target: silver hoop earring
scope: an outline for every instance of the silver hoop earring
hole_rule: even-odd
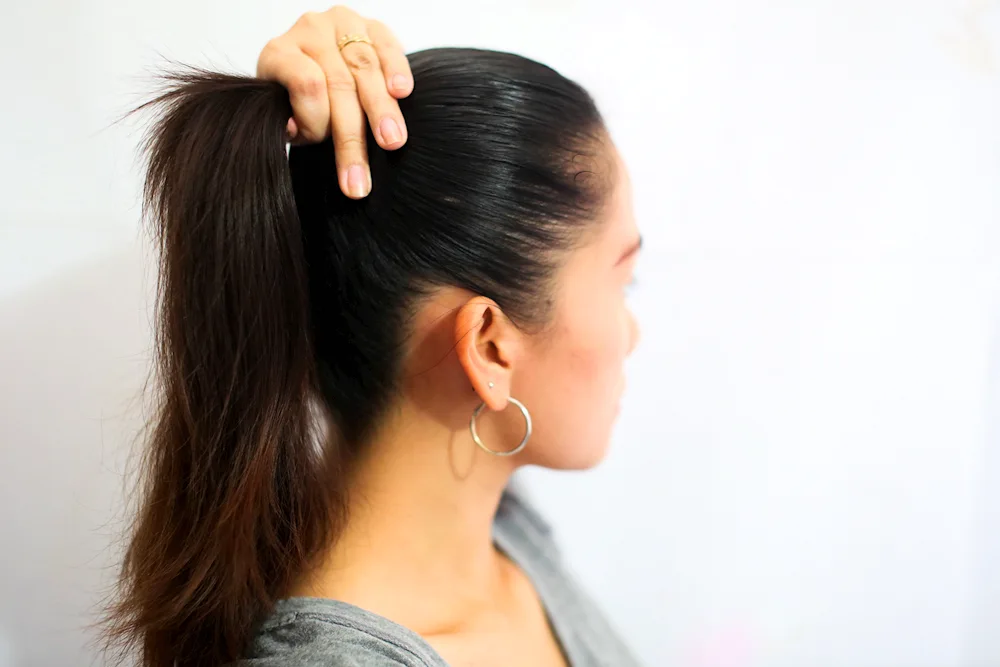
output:
[[[525,420],[526,426],[526,432],[521,442],[513,449],[509,451],[498,451],[492,450],[485,446],[478,433],[476,425],[476,419],[486,405],[484,401],[474,410],[470,422],[470,428],[474,442],[483,450],[488,453],[497,456],[511,456],[518,453],[524,449],[532,433],[532,422],[530,414],[526,407],[519,401],[513,397],[509,397],[509,401],[516,405],[520,410]]]

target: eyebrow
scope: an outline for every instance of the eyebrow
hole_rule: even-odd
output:
[[[637,239],[626,251],[616,263],[615,266],[619,265],[635,254],[641,249],[643,242],[643,237],[640,235]]]

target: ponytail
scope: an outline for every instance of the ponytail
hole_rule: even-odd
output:
[[[148,426],[135,512],[114,597],[102,621],[105,650],[118,647],[122,658],[136,648],[139,667],[218,667],[249,654],[254,633],[277,599],[294,595],[345,524],[348,478],[401,400],[413,317],[434,286],[454,286],[493,300],[525,331],[542,331],[554,318],[556,270],[561,259],[601,225],[613,182],[597,165],[612,164],[602,117],[586,90],[543,64],[505,52],[443,47],[407,55],[417,87],[400,105],[410,131],[406,147],[385,153],[366,132],[376,190],[360,201],[339,192],[331,142],[295,147],[286,157],[285,128],[291,109],[288,93],[280,84],[190,68],[165,76],[167,88],[144,106],[162,111],[144,146],[149,161],[143,201],[160,254],[156,333],[156,412]]]
[[[285,125],[292,112],[287,91],[278,83],[186,68],[163,76],[164,90],[131,113],[153,107],[162,110],[142,146],[148,161],[144,191],[144,210],[160,254],[155,341],[156,408],[139,477],[140,494],[114,596],[101,623],[105,650],[115,649],[120,662],[132,650],[143,667],[217,667],[244,655],[255,625],[332,536],[337,500],[311,426],[315,378],[306,264],[285,146]]]

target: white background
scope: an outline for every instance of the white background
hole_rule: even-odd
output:
[[[530,469],[524,476],[556,527],[572,563],[649,666],[703,667],[983,667],[1000,665],[1000,3],[986,0],[723,0],[596,3],[568,0],[440,1],[383,0],[352,5],[392,26],[409,50],[448,44],[512,50],[544,61],[583,83],[594,93],[633,172],[637,212],[647,243],[633,300],[645,337],[629,366],[629,389],[609,459],[595,472],[565,474]],[[0,30],[4,71],[0,184],[0,666],[84,665],[97,660],[81,628],[113,570],[126,448],[140,421],[138,394],[149,357],[152,269],[140,239],[135,124],[110,124],[149,90],[148,68],[168,58],[252,73],[260,47],[315,4],[210,0],[3,3]]]

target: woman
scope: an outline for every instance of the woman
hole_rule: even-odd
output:
[[[588,469],[603,458],[623,387],[623,362],[638,341],[637,327],[624,299],[640,248],[625,168],[588,93],[550,68],[516,55],[471,49],[431,49],[404,57],[388,29],[342,8],[306,16],[262,52],[257,79],[190,70],[170,75],[168,90],[151,103],[164,111],[149,136],[146,202],[161,252],[158,334],[158,410],[149,439],[138,515],[129,537],[117,598],[105,618],[108,647],[137,648],[146,667],[219,665],[236,661],[253,667],[505,665],[633,666],[635,659],[561,562],[548,525],[507,486],[514,470],[529,463],[559,469]]]

